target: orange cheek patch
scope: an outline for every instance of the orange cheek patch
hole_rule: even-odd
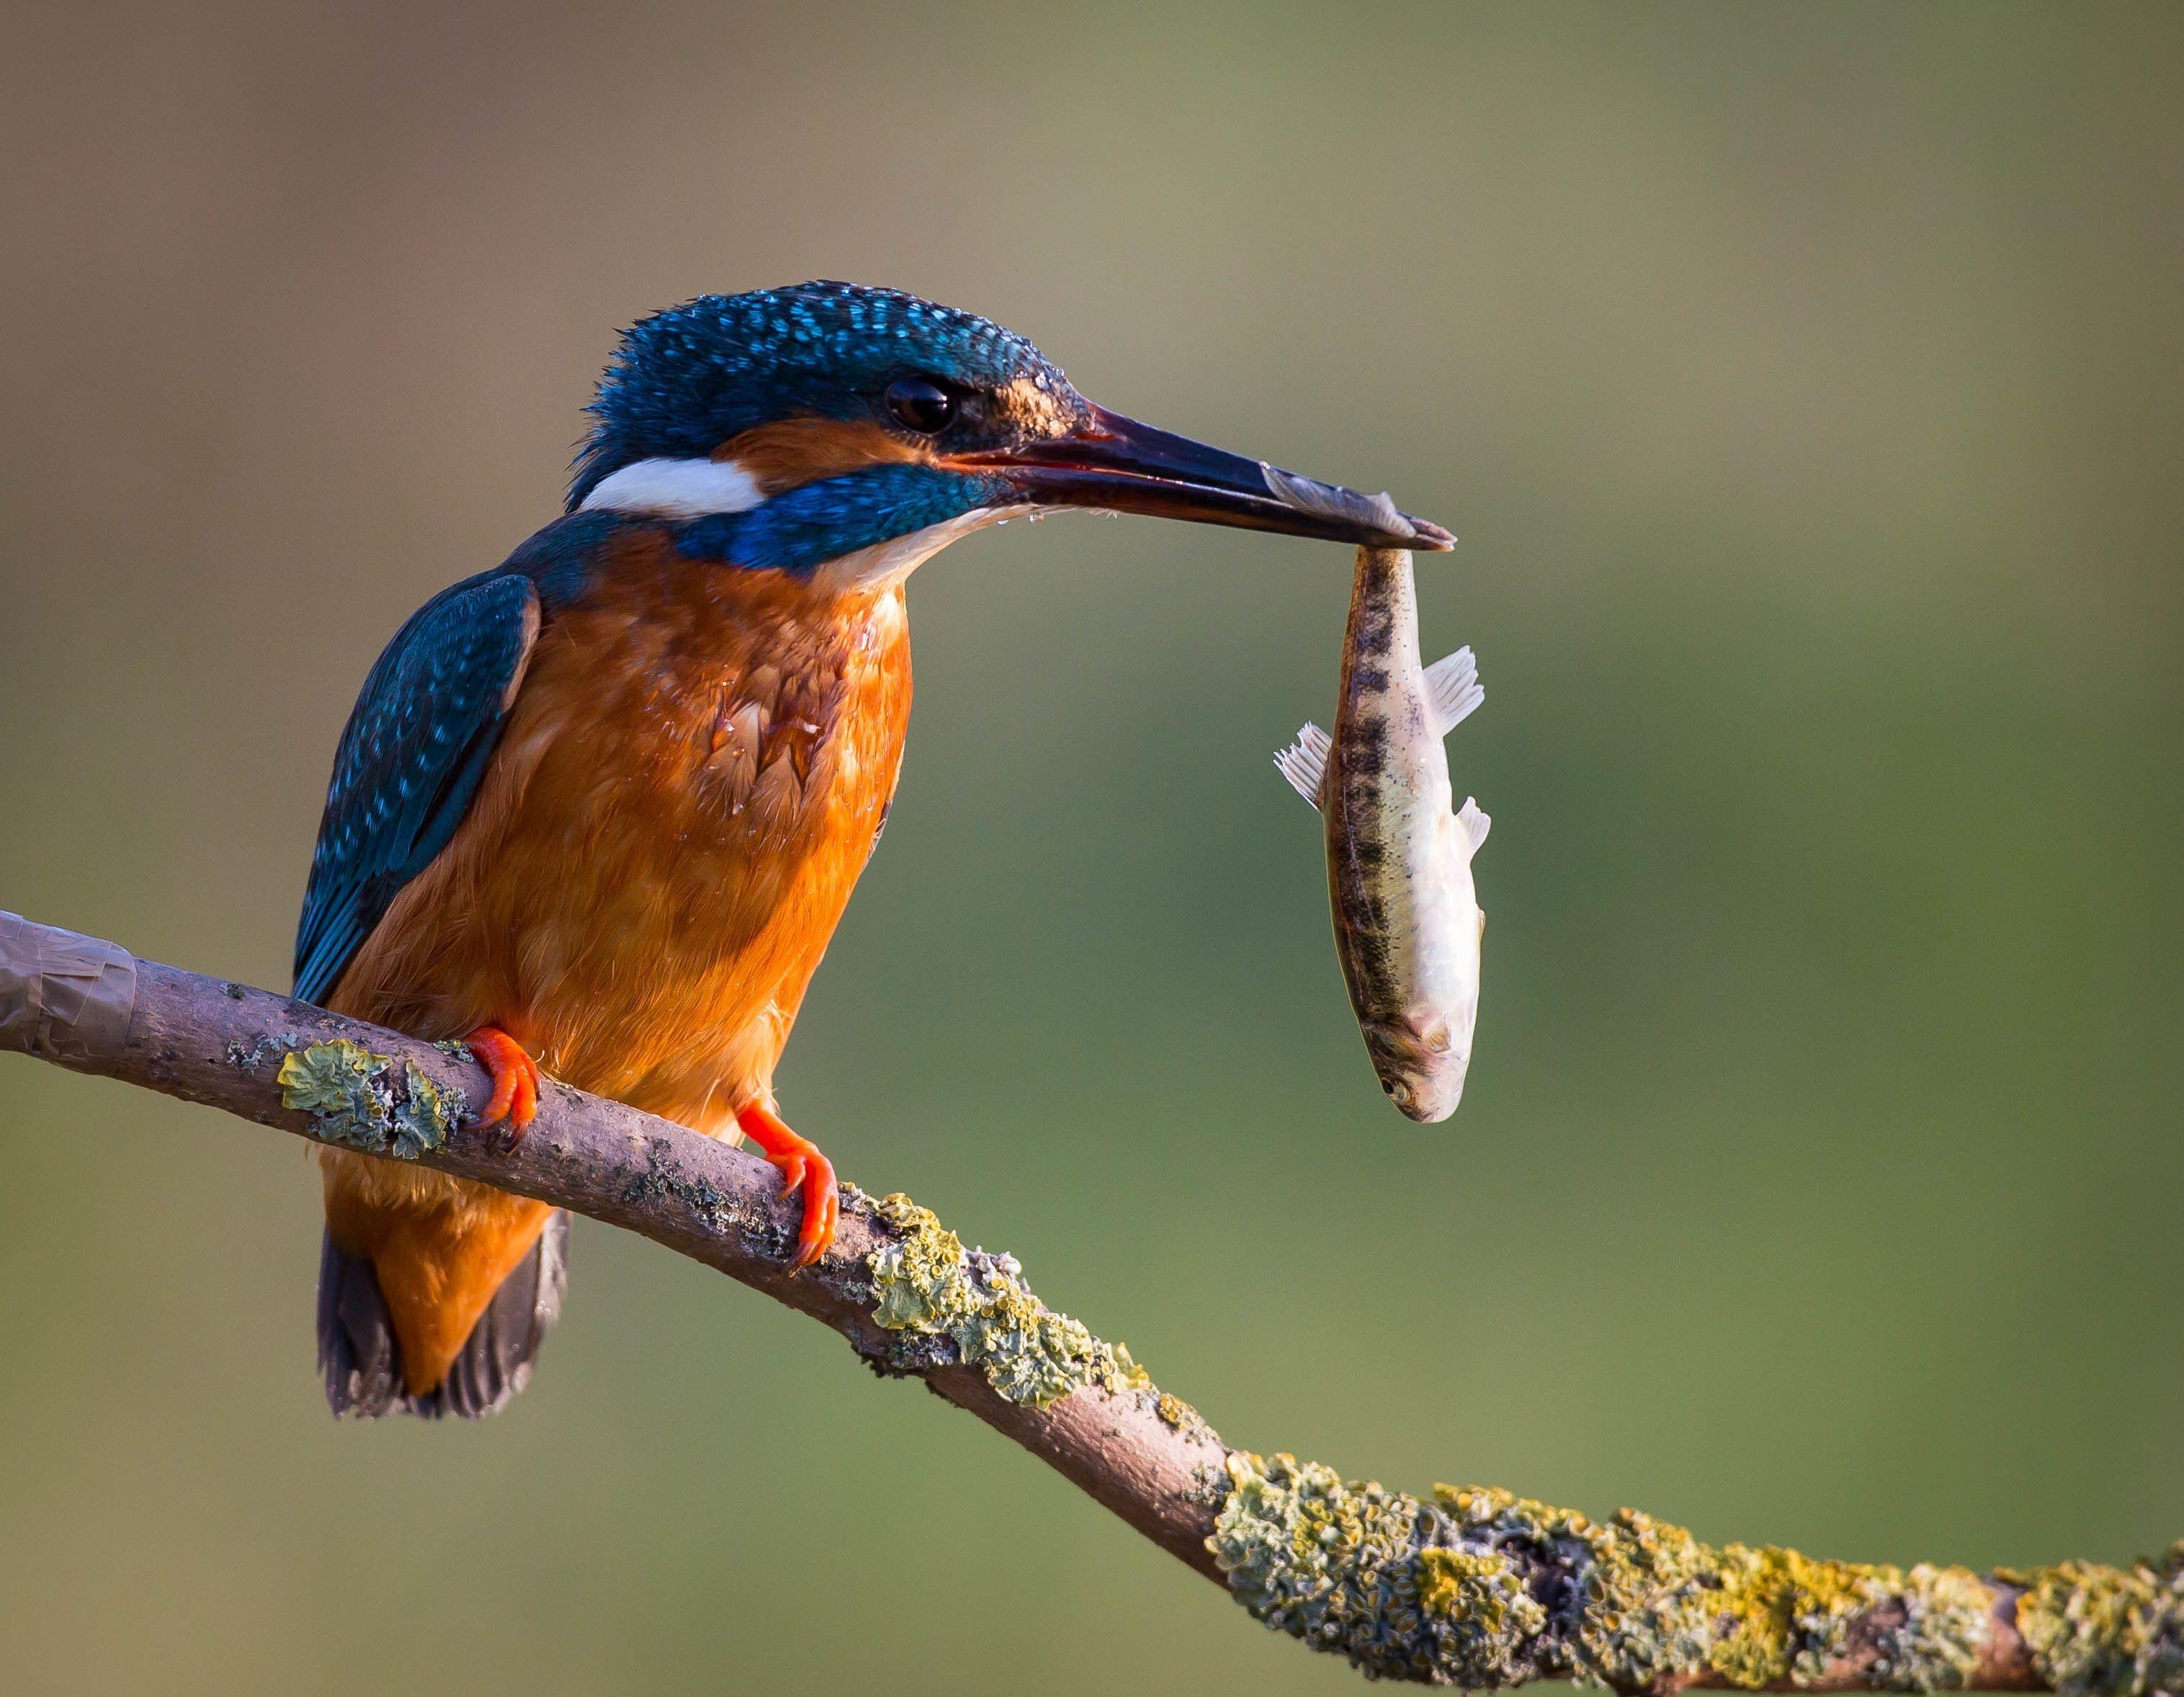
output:
[[[933,457],[928,449],[902,440],[874,422],[805,416],[784,420],[751,429],[722,443],[711,455],[716,461],[733,461],[750,476],[766,496],[883,463],[928,463]]]

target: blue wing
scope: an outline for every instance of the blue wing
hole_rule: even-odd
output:
[[[373,665],[341,738],[300,918],[294,961],[294,995],[315,1003],[328,994],[400,889],[444,848],[465,814],[493,754],[539,628],[540,594],[529,576],[501,569],[444,590],[410,619]]]

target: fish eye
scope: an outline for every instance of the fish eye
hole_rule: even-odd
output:
[[[906,428],[919,434],[933,435],[944,429],[955,418],[957,406],[956,398],[947,389],[927,376],[911,375],[898,378],[888,387],[885,396],[887,406],[895,419]]]

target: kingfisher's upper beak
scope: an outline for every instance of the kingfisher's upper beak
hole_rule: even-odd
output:
[[[1134,513],[1386,548],[1446,550],[1456,538],[1442,527],[1399,511],[1385,493],[1373,497],[1304,477],[1170,433],[1095,406],[1088,424],[1069,435],[954,457],[950,465],[999,473],[1031,504]]]

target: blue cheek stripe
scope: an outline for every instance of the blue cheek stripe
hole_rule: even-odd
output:
[[[995,476],[956,473],[931,466],[890,463],[789,489],[747,512],[710,515],[676,526],[677,549],[688,557],[805,574],[831,560],[966,515],[979,507],[1006,504],[1011,492],[1006,481]]]

